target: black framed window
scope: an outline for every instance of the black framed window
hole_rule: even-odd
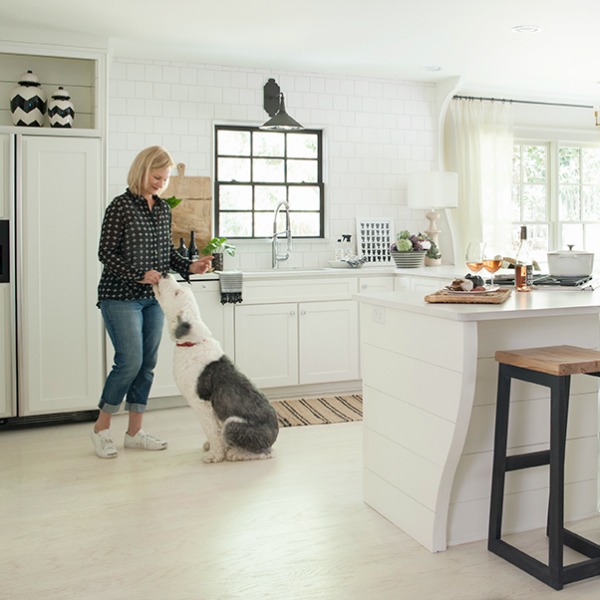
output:
[[[324,238],[324,200],[322,131],[306,129],[292,132],[263,131],[255,127],[216,125],[215,130],[215,221],[216,235],[231,238],[263,238],[272,236],[274,211],[280,201],[288,201],[292,234],[294,238]]]

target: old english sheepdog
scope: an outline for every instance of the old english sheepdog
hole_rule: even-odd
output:
[[[276,412],[267,399],[233,363],[224,353],[221,346],[201,319],[200,312],[190,285],[180,285],[172,275],[163,275],[158,284],[153,286],[155,295],[165,315],[172,340],[176,343],[174,358],[174,377],[181,394],[197,413],[208,440],[204,447],[206,451],[203,460],[209,462],[261,459],[271,457],[271,448],[278,435],[278,420]]]

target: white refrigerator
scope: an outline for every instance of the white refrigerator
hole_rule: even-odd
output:
[[[96,409],[104,374],[103,329],[100,313],[95,305],[100,266],[97,257],[98,240],[103,210],[104,185],[102,139],[87,135],[52,135],[48,130],[30,133],[0,134],[2,168],[0,186],[0,219],[2,223],[2,273],[0,287],[0,419],[15,418],[38,420],[55,420],[62,415]]]

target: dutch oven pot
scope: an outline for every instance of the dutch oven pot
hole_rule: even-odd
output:
[[[590,252],[580,251],[573,250],[573,245],[568,245],[569,250],[548,252],[548,266],[550,275],[557,277],[572,277],[587,276],[591,275],[593,268],[594,254]]]

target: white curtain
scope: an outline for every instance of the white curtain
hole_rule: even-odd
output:
[[[512,106],[509,102],[466,99],[452,99],[447,114],[445,136],[445,170],[458,172],[459,186],[459,202],[454,217],[454,239],[455,264],[460,264],[464,256],[464,251],[468,242],[484,241],[505,252],[511,247],[511,190],[513,143]]]

